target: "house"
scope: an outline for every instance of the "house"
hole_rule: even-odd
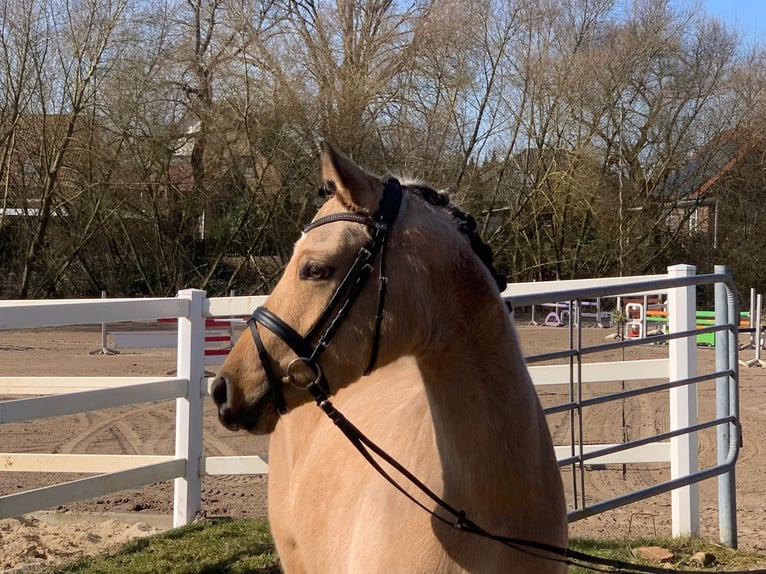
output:
[[[678,230],[683,227],[688,234],[700,234],[712,236],[713,248],[717,248],[717,225],[718,201],[713,192],[714,186],[740,163],[752,145],[752,139],[739,130],[727,130],[703,147],[684,165],[670,174],[666,180],[658,195],[666,202],[672,205],[666,220],[669,229]]]

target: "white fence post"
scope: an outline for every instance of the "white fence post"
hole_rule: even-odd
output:
[[[201,494],[200,461],[202,454],[202,423],[203,413],[202,390],[202,379],[204,375],[205,318],[203,314],[203,302],[206,296],[206,291],[191,289],[179,291],[177,297],[189,299],[189,310],[188,317],[178,317],[177,377],[189,380],[186,397],[176,399],[176,420],[175,457],[187,460],[184,476],[174,479],[174,501],[173,526],[178,527],[189,523],[201,509]]]
[[[672,516],[672,536],[699,536],[699,496],[698,483],[676,489],[671,492]],[[696,327],[696,286],[688,286],[668,289],[669,332],[694,331]],[[669,340],[669,381],[677,381],[696,376],[696,337],[692,335],[684,338]],[[670,430],[681,429],[697,423],[697,385],[693,384],[670,389]],[[670,438],[671,479],[688,475],[698,470],[698,443],[696,433],[692,433]],[[696,274],[696,267],[688,265],[678,265],[667,268],[670,277],[692,276]]]

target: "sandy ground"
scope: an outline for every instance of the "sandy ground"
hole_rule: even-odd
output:
[[[111,545],[168,527],[172,510],[172,482],[166,482],[134,490],[124,491],[15,519],[0,520],[0,571],[31,563],[50,563],[102,550]],[[38,420],[19,424],[0,425],[0,452],[151,454],[173,454],[174,403],[161,402]],[[162,349],[125,352],[111,356],[90,353],[100,348],[100,330],[91,327],[60,329],[39,329],[14,332],[0,331],[0,376],[42,375],[164,375],[175,366],[175,351]],[[761,368],[741,368],[741,412],[745,437],[737,468],[737,495],[739,547],[766,553],[766,488],[763,483],[766,458],[761,450],[766,434],[766,372]],[[619,441],[624,433],[631,439],[668,428],[667,392],[587,411],[582,424],[589,442]],[[574,536],[671,535],[670,495],[666,494],[571,524],[570,531]],[[265,517],[266,501],[266,477],[229,476],[203,478],[203,513],[208,516]],[[643,465],[598,467],[587,472],[583,483],[568,470],[562,471],[570,502],[584,491],[587,501],[600,500],[668,478],[667,464]],[[225,430],[217,422],[211,403],[207,405],[205,417],[205,450],[208,455],[266,454],[267,439]],[[520,339],[527,354],[559,349],[567,342],[567,329],[519,325]],[[0,496],[81,477],[73,474],[0,472]],[[701,535],[708,540],[718,540],[716,479],[700,484]],[[603,359],[666,357],[666,348],[646,344],[636,349],[614,351]],[[700,420],[714,416],[715,392],[712,382],[699,385]],[[704,468],[715,458],[715,435],[714,431],[700,433],[700,459]],[[561,416],[548,419],[556,442],[563,445],[570,437],[569,417]],[[699,372],[713,371],[714,350],[698,349]],[[585,344],[602,343],[608,331],[588,327],[582,331]],[[563,393],[547,390],[540,395],[544,404],[555,404],[563,400]],[[753,358],[753,350],[743,350],[742,359]]]

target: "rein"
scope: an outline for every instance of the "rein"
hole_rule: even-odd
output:
[[[390,231],[398,215],[402,199],[402,188],[398,180],[391,178],[386,181],[379,209],[373,217],[358,213],[337,213],[315,220],[304,229],[304,234],[322,225],[342,221],[363,224],[373,231],[369,242],[359,250],[355,260],[317,320],[304,337],[274,313],[262,306],[255,309],[248,323],[269,385],[269,389],[278,412],[285,415],[287,409],[280,383],[297,385],[291,372],[295,365],[303,363],[313,371],[315,379],[302,389],[310,392],[318,405],[371,466],[385,479],[407,498],[438,521],[459,530],[498,542],[516,550],[542,559],[554,561],[596,572],[663,574],[668,573],[691,574],[700,572],[652,567],[599,557],[575,550],[533,540],[497,535],[486,530],[471,520],[464,511],[456,509],[439,496],[400,463],[365,435],[342,414],[330,401],[330,390],[318,361],[368,281],[376,257],[380,257],[377,304],[373,344],[365,375],[372,371],[377,361],[387,282],[385,267],[386,246]],[[285,375],[281,381],[277,378],[259,333],[258,324],[272,332],[290,347],[297,357],[288,364]],[[416,498],[385,469],[376,457],[384,461],[451,518],[438,514]],[[766,574],[766,569],[742,571],[725,571],[729,574]],[[329,320],[329,324],[313,346],[310,341],[314,339]]]
[[[691,571],[634,564],[616,559],[610,559],[534,540],[498,535],[486,530],[471,520],[464,511],[456,509],[435,493],[399,462],[365,435],[339,411],[334,406],[327,397],[323,399],[317,399],[317,404],[372,467],[386,480],[408,499],[438,521],[459,530],[492,540],[523,553],[534,556],[540,559],[553,561],[595,572],[605,572],[623,574],[699,574],[699,570]],[[409,492],[375,459],[376,455],[394,469],[412,485],[452,518],[446,518],[430,509]],[[766,569],[754,570],[725,570],[722,574],[766,574]]]

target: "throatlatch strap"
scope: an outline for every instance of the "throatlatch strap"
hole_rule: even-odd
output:
[[[403,193],[400,182],[395,178],[388,178],[384,185],[384,190],[378,210],[374,217],[375,221],[387,226],[387,230],[390,231],[391,227],[397,218],[401,205]]]
[[[375,218],[381,225],[381,229],[376,231],[376,236],[373,241],[379,244],[380,257],[379,264],[378,293],[378,302],[376,310],[374,333],[370,357],[364,374],[369,375],[375,367],[380,346],[382,322],[383,318],[388,279],[386,272],[386,253],[389,234],[401,208],[402,190],[399,180],[390,177],[385,184],[384,191],[380,206]]]

